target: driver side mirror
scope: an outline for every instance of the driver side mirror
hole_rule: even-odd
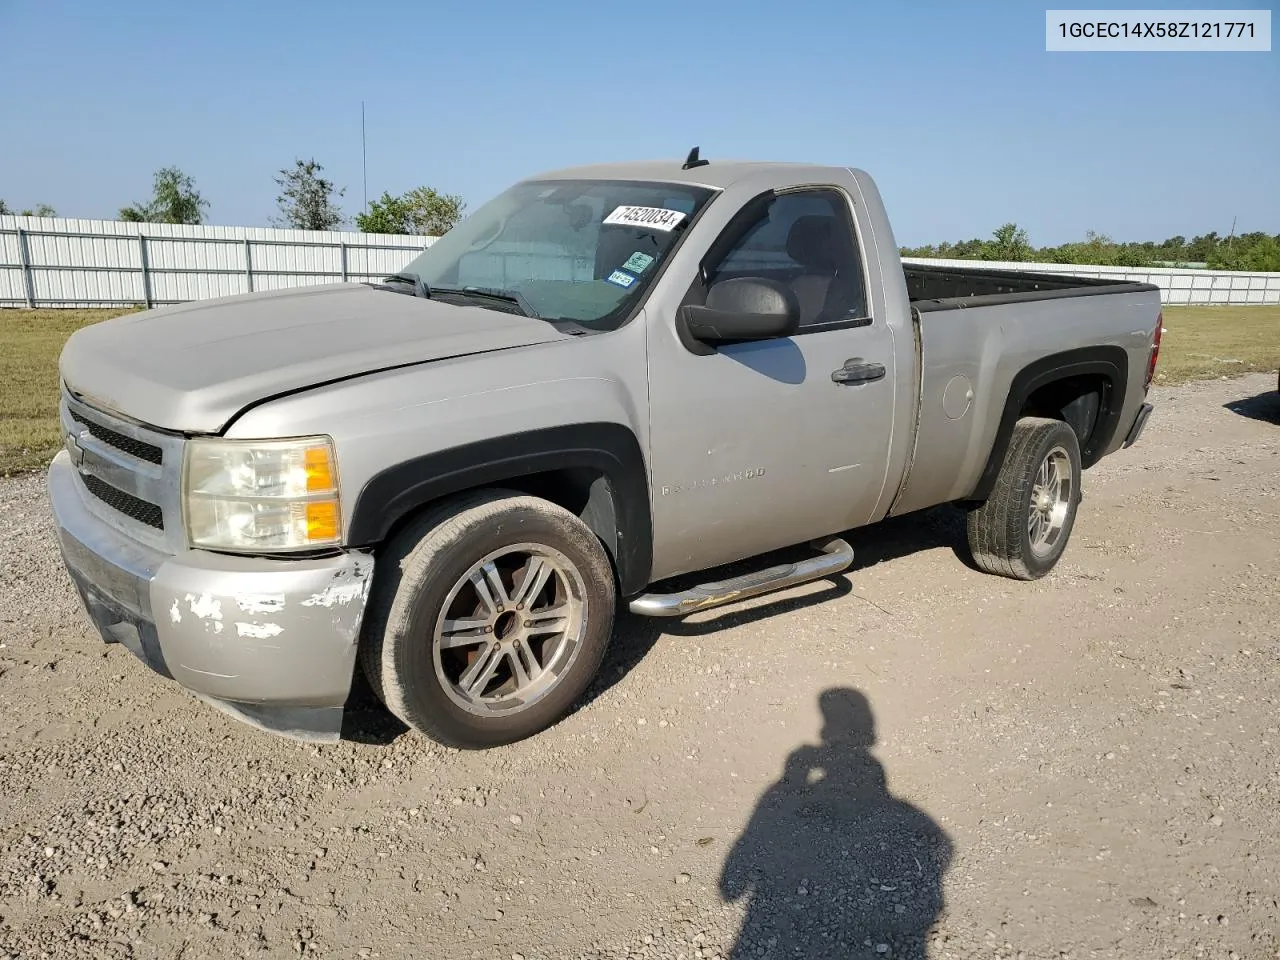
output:
[[[774,280],[754,277],[738,277],[714,283],[708,291],[705,306],[686,305],[683,310],[689,335],[698,341],[709,344],[789,337],[798,330],[800,315],[799,302],[790,288]]]

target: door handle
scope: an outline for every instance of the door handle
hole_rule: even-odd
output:
[[[831,374],[832,381],[838,384],[857,384],[875,381],[883,378],[887,371],[883,364],[865,361],[861,358],[850,358],[842,367]]]

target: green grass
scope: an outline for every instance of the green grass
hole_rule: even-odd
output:
[[[133,310],[123,308],[112,310],[40,310],[0,309],[0,475],[44,467],[61,446],[61,433],[58,423],[58,384],[57,361],[64,342],[76,329]]]
[[[57,362],[62,345],[71,333],[83,326],[134,311],[130,309],[102,310],[40,310],[0,309],[0,475],[43,468],[62,445],[57,416],[58,389]],[[1260,371],[1271,372],[1280,368],[1280,306],[1249,307],[1165,307],[1165,330],[1156,383],[1167,384]]]
[[[1208,307],[1184,307],[1170,306],[1164,308],[1164,332],[1156,379],[1157,384],[1174,384],[1195,380],[1239,375],[1251,372],[1276,372],[1280,367],[1280,306]]]

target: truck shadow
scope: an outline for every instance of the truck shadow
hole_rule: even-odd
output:
[[[357,665],[352,687],[345,708],[340,736],[342,740],[373,746],[388,746],[404,734],[409,732],[409,728],[386,708],[376,696],[361,667]]]
[[[946,504],[843,534],[855,549],[855,562],[841,574],[778,594],[754,599],[751,606],[731,605],[695,618],[653,618],[633,615],[623,607],[619,612],[613,640],[597,677],[577,709],[588,706],[633,670],[662,637],[701,637],[823,604],[847,596],[856,596],[856,573],[875,565],[939,547],[950,547],[959,561],[976,570],[966,545],[964,511]],[[793,547],[712,570],[663,582],[658,589],[675,592],[701,582],[737,576],[765,566],[800,559],[812,554],[806,547]]]
[[[938,547],[950,547],[961,562],[974,566],[965,546],[964,513],[953,506],[940,506],[844,534],[854,547],[856,557],[852,566],[839,575],[775,595],[755,599],[750,606],[730,606],[693,618],[660,619],[633,615],[620,604],[612,642],[595,680],[573,710],[585,709],[618,683],[643,660],[662,637],[699,637],[766,620],[856,594],[856,573],[875,565]],[[359,668],[344,713],[342,739],[369,745],[386,746],[409,729],[382,706]],[[665,581],[658,588],[665,591],[681,590],[700,582],[736,576],[766,566],[810,556],[812,552],[801,545],[723,567]]]
[[[1225,408],[1244,417],[1273,424],[1280,424],[1280,391],[1272,390],[1251,397],[1226,403]]]

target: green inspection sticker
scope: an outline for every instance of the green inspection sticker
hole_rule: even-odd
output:
[[[623,268],[638,274],[643,272],[655,259],[651,256],[640,252],[636,252],[623,264]]]

